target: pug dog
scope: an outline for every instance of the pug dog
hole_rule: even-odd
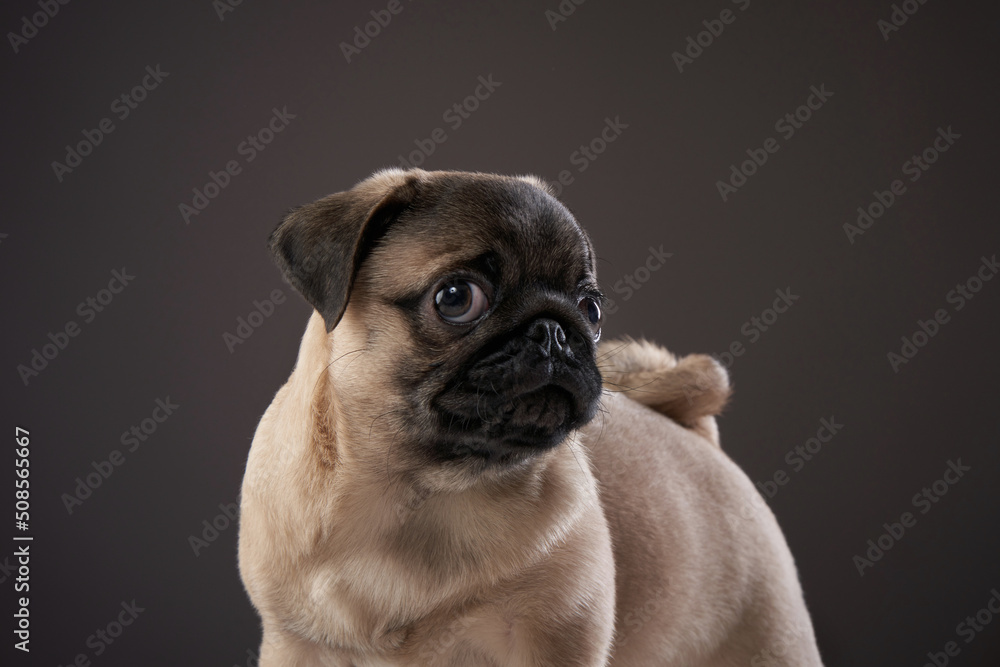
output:
[[[250,450],[241,495],[239,566],[244,585],[263,622],[260,666],[374,667],[379,666],[812,666],[822,664],[792,557],[774,517],[747,477],[721,450],[715,420],[730,394],[727,372],[707,355],[675,356],[642,340],[599,343],[603,318],[594,247],[573,216],[536,177],[390,169],[288,214],[269,239],[281,272],[315,309],[305,329],[294,370],[261,419]]]

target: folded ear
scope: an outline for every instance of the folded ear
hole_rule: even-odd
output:
[[[350,190],[327,196],[313,203],[293,209],[270,235],[269,246],[279,267],[287,279],[323,317],[328,333],[336,326],[345,311],[359,267],[375,242],[381,237],[396,218],[415,198],[422,171],[391,169],[376,173]]]

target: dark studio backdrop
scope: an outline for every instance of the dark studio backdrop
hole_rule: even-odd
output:
[[[166,3],[21,1],[4,3],[4,209],[0,237],[4,338],[3,542],[0,553],[5,665],[249,665],[259,641],[259,624],[237,577],[235,508],[247,451],[258,419],[290,372],[310,308],[281,279],[265,248],[266,237],[288,208],[351,186],[377,168],[395,164],[539,175],[556,186],[598,247],[603,288],[614,301],[604,335],[648,336],[678,353],[713,352],[728,364],[737,391],[720,424],[724,449],[759,483],[794,552],[825,660],[830,665],[997,665],[1000,657],[998,525],[998,304],[996,7],[986,3],[751,0],[654,3],[602,1],[272,3],[230,0]],[[16,427],[30,432],[30,507],[26,531],[15,524]],[[17,550],[28,544],[30,655],[14,649],[19,578]],[[753,522],[755,507],[725,520]]]

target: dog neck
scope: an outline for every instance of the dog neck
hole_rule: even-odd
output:
[[[392,637],[399,630],[483,597],[501,581],[514,579],[557,549],[591,516],[600,515],[597,487],[586,451],[570,440],[506,474],[483,476],[478,482],[455,485],[420,474],[419,468],[387,469],[385,458],[360,454],[370,429],[388,426],[352,423],[341,404],[330,372],[331,344],[321,318],[314,314],[304,337],[294,372],[260,422],[248,464],[243,503],[250,510],[240,540],[255,540],[265,562],[284,570],[281,576],[246,573],[244,578],[263,595],[285,601],[284,614],[303,623],[303,632],[344,647],[369,645],[375,637]],[[260,530],[253,517],[266,515],[281,525],[280,535]],[[355,438],[356,450],[340,445],[344,438]],[[408,442],[393,445],[404,450]]]
[[[305,443],[313,463],[307,466],[316,476],[310,488],[321,490],[325,528],[347,552],[369,551],[376,558],[395,557],[438,581],[443,577],[474,581],[480,571],[500,573],[530,566],[558,544],[586,507],[599,501],[586,451],[577,444],[575,432],[560,446],[516,466],[473,473],[460,467],[432,469],[407,459],[408,443],[394,440],[389,456],[362,444],[395,439],[396,426],[388,419],[357,423],[337,392],[329,334],[316,314],[303,341],[296,370],[324,369],[314,381],[305,375],[303,385],[312,389],[309,437]],[[484,567],[484,553],[494,562]],[[352,443],[354,449],[340,445],[342,440]]]

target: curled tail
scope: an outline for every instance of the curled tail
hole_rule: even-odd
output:
[[[726,370],[712,357],[700,354],[689,355],[678,359],[666,349],[648,341],[627,339],[603,341],[598,347],[598,363],[606,390],[623,393],[630,398],[655,410],[705,437],[718,446],[719,436],[714,416],[721,412],[732,394]]]

